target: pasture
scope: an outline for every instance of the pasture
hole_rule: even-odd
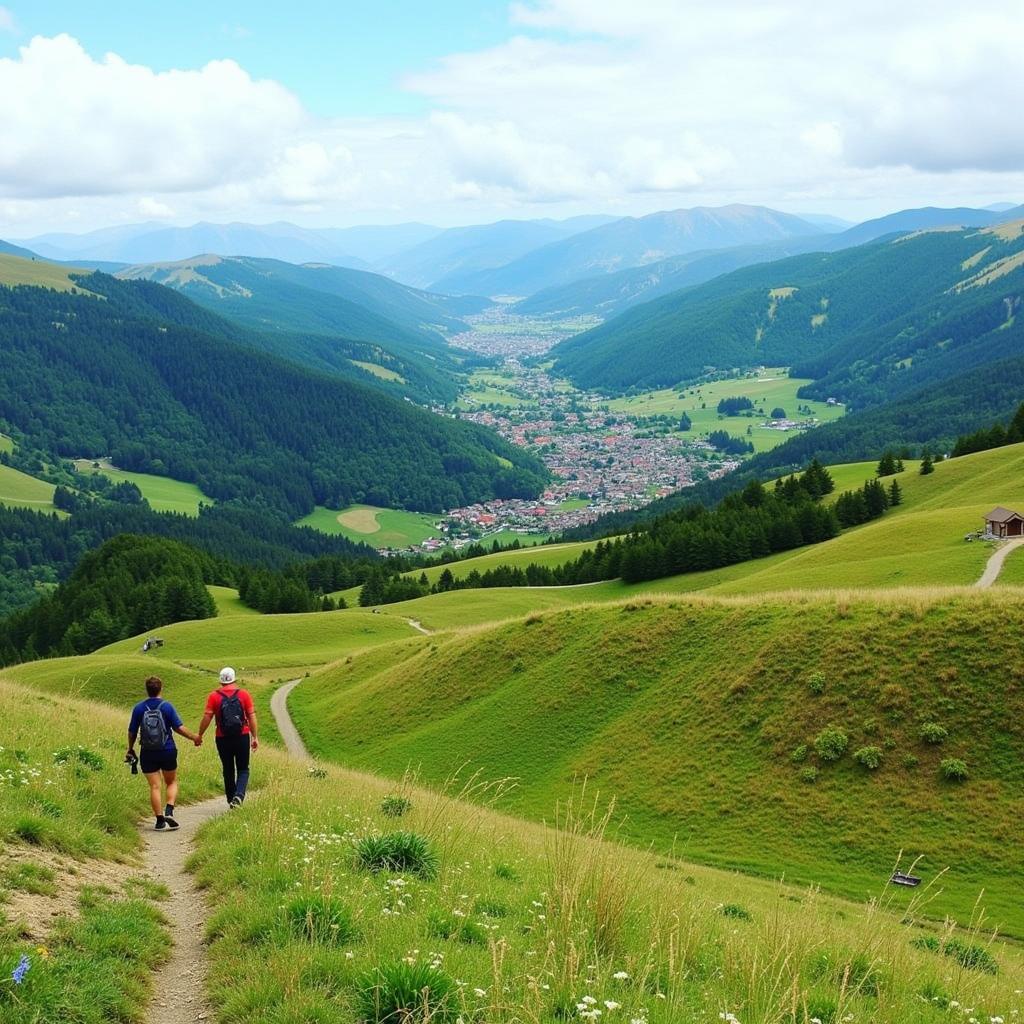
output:
[[[135,484],[154,511],[183,513],[192,516],[198,515],[199,507],[202,503],[210,504],[213,500],[206,497],[196,485],[166,477],[117,469],[108,463],[101,463],[96,467],[92,459],[76,460],[76,468],[83,473],[95,472],[104,475],[115,483],[130,482]]]
[[[388,509],[367,505],[355,505],[340,511],[336,511],[319,506],[310,514],[297,522],[297,526],[307,526],[327,534],[344,536],[350,540],[367,544],[376,548],[401,548],[418,545],[429,538],[443,536],[436,526],[441,519],[440,514],[411,512],[403,510]]]
[[[52,503],[55,486],[0,463],[0,504],[12,507],[27,508],[45,512],[53,511],[54,507]]]

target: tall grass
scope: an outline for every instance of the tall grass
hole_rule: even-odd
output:
[[[625,848],[609,839],[612,810],[581,785],[559,807],[552,828],[525,824],[483,807],[405,785],[411,805],[400,826],[434,843],[443,868],[429,880],[408,872],[369,871],[360,866],[355,850],[366,837],[386,834],[394,825],[378,808],[394,784],[333,768],[313,785],[300,770],[287,768],[238,815],[214,821],[203,831],[195,867],[215,909],[210,925],[214,996],[223,1024],[293,1020],[339,1022],[388,1020],[511,1024],[587,1020],[680,1024],[735,1019],[744,1024],[805,1024],[811,1020],[919,1024],[945,1019],[952,1001],[971,1008],[979,1020],[998,1015],[1009,1021],[1024,1007],[1020,953],[998,942],[988,947],[1000,966],[997,975],[973,970],[912,941],[934,933],[921,925],[932,893],[927,889],[907,906],[888,891],[857,904],[829,899],[818,892],[721,873]],[[320,928],[294,929],[295,908],[329,908],[328,918],[345,922],[347,941],[339,946]],[[394,1018],[375,1017],[377,1007],[401,1008]],[[960,934],[961,942],[986,944],[980,934]],[[238,976],[259,979],[240,991]],[[726,904],[746,914],[723,914]]]

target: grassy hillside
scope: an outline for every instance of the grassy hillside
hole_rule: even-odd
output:
[[[162,891],[140,872],[136,860],[140,840],[135,824],[148,810],[147,790],[140,776],[132,776],[123,763],[125,715],[89,703],[45,694],[0,680],[0,701],[9,712],[0,717],[0,1024],[102,1024],[114,1020],[132,1024],[143,1022],[151,971],[164,959],[170,939],[160,909]],[[216,792],[216,758],[191,758],[182,790],[182,803]],[[20,985],[15,985],[11,973],[24,956],[29,968]]]
[[[697,1024],[720,1019],[776,1024],[850,1020],[891,1024],[927,1024],[961,1015],[946,1008],[952,1000],[986,1020],[995,1015],[1010,1021],[1022,1007],[1019,951],[972,934],[959,938],[962,947],[977,946],[999,964],[997,975],[961,968],[955,961],[911,944],[919,940],[941,942],[941,935],[923,929],[903,893],[889,893],[878,905],[840,903],[812,891],[721,873],[602,842],[601,807],[582,794],[559,814],[560,834],[465,804],[458,782],[447,796],[331,768],[313,779],[300,767],[286,770],[248,806],[243,819],[220,818],[201,834],[196,869],[213,907],[209,928],[213,999],[223,1024],[250,1022],[467,1021],[548,1024],[568,1020],[646,1021],[650,1024]],[[424,845],[437,870],[418,871],[416,858],[398,870],[372,871],[360,858],[360,851],[396,832]],[[381,813],[383,799],[401,794],[412,806],[398,821]],[[393,1006],[420,1012],[393,1016]],[[404,989],[405,1000],[387,1000]]]
[[[1020,747],[1024,720],[1015,637],[1024,622],[1024,601],[1003,595],[932,596],[898,591],[889,598],[793,599],[784,602],[651,600],[536,614],[509,625],[437,638],[401,662],[367,676],[358,671],[358,658],[315,674],[293,694],[293,713],[312,750],[354,766],[396,775],[418,765],[427,781],[438,782],[462,762],[486,776],[521,780],[502,805],[540,819],[584,776],[620,809],[624,836],[694,859],[816,884],[861,898],[884,881],[901,851],[930,873],[949,868],[934,910],[967,920],[980,889],[995,919],[1024,936],[1024,916],[1012,888],[1023,851],[1011,823],[1022,812]],[[814,739],[829,725],[844,730],[849,745],[838,763],[815,754]],[[948,757],[964,759],[970,776],[963,785],[943,780],[940,763]],[[850,756],[862,747],[878,747],[882,767],[870,772]],[[949,731],[940,747],[921,741],[920,729],[933,721]]]
[[[254,616],[260,614],[257,610],[250,608],[241,601],[237,591],[232,588],[212,585],[207,588],[214,599],[218,617],[240,615]]]
[[[55,486],[5,465],[0,465],[0,504],[15,507],[27,508],[48,512],[53,510],[52,500]]]
[[[183,513],[189,515],[198,515],[199,504],[211,502],[195,484],[189,483],[151,474],[126,471],[107,466],[103,466],[94,472],[102,473],[115,483],[127,481],[135,484],[154,510]],[[76,467],[83,472],[89,472],[93,464],[91,460],[78,460]]]
[[[378,549],[388,547],[403,548],[418,544],[430,537],[437,537],[441,535],[437,527],[440,516],[397,509],[388,509],[370,505],[354,505],[340,511],[318,507],[309,515],[298,521],[297,526],[308,526],[328,534],[343,536],[353,541],[367,543]]]
[[[0,252],[0,285],[10,287],[25,286],[40,287],[63,292],[87,295],[93,294],[74,277],[86,275],[88,271],[35,259],[28,259],[15,255]]]

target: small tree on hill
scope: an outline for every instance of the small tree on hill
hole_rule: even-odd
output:
[[[928,475],[934,472],[934,462],[931,453],[926,449],[923,453],[920,468],[920,475]]]
[[[686,432],[690,430],[692,426],[692,422],[691,419],[686,412],[683,412],[679,419],[678,426],[678,430],[682,432]]]
[[[784,408],[780,407],[774,407],[771,412],[771,418],[777,420],[786,419],[786,412]]]
[[[897,480],[894,479],[891,484],[888,490],[889,504],[892,507],[896,507],[902,503],[902,491]]]
[[[890,450],[886,450],[878,464],[876,471],[877,477],[884,477],[894,475],[899,471],[897,461],[894,453]]]

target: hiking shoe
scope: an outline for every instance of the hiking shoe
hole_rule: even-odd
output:
[[[180,823],[176,819],[172,817],[165,816],[165,823],[168,828],[172,830],[176,830],[180,827]]]
[[[162,816],[157,818],[155,825],[155,830],[165,830],[168,826],[166,819]]]
[[[233,809],[241,807],[243,802],[242,798],[236,795],[232,799],[228,805]]]

